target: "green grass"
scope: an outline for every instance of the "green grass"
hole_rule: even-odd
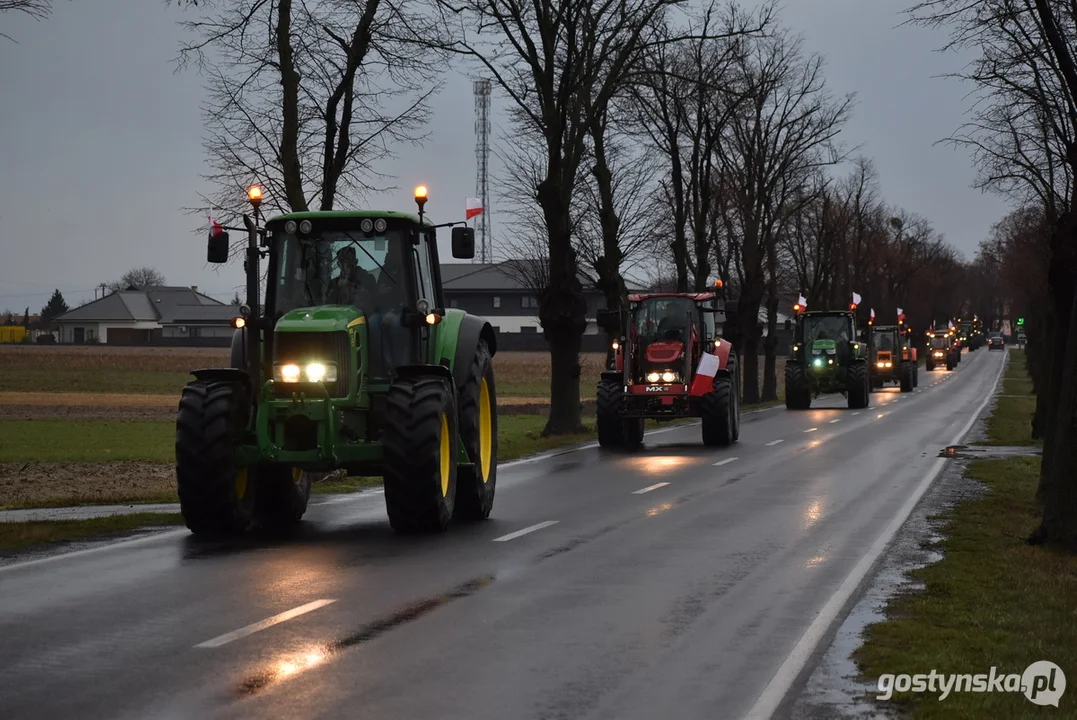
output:
[[[24,368],[14,372],[0,374],[0,391],[18,392],[95,393],[144,394],[155,395],[179,395],[186,384],[194,378],[185,372],[114,370],[102,369]]]
[[[987,439],[977,444],[994,445],[1041,446],[1043,442],[1031,440],[1031,423],[1037,401],[1032,393],[1032,383],[1026,372],[1024,351],[1012,349],[1004,374],[995,410],[986,422]]]
[[[550,381],[546,379],[533,381],[518,381],[498,380],[497,385],[498,395],[504,397],[520,397],[548,399],[550,395]],[[589,397],[590,387],[581,384],[581,399]]]
[[[901,595],[888,603],[886,621],[868,627],[864,644],[854,655],[864,677],[874,684],[881,674],[916,673],[971,674],[988,673],[993,665],[999,674],[1020,673],[1033,661],[1050,660],[1072,676],[1077,669],[1077,623],[1072,622],[1077,601],[1077,556],[1026,543],[1041,518],[1035,498],[1041,464],[1038,456],[974,461],[965,474],[982,482],[988,488],[985,497],[963,501],[945,515],[940,562],[910,573],[925,589]],[[1077,693],[1063,694],[1058,709],[1039,709],[1019,693],[983,693],[955,692],[940,702],[937,693],[896,693],[892,699],[879,704],[898,707],[919,720],[1003,717],[1077,716]],[[988,423],[991,443],[1028,444],[1027,398],[1001,398]],[[1013,350],[1006,377],[1011,390],[1019,390],[1024,379],[1022,358]]]
[[[70,462],[74,463],[131,460],[174,462],[175,424],[170,422],[107,420],[50,420],[0,420],[0,462]]]
[[[0,551],[8,551],[78,540],[99,539],[121,535],[141,528],[177,525],[182,524],[183,520],[180,514],[137,513],[133,514],[80,520],[15,522],[0,522]]]

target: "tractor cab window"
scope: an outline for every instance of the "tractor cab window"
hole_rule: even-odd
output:
[[[689,329],[696,324],[698,317],[698,308],[691,298],[660,297],[643,300],[634,312],[635,329],[644,346],[661,340],[686,342],[689,338]]]
[[[889,333],[881,333],[876,336],[876,346],[878,350],[887,351],[892,351],[895,349],[892,335]]]
[[[930,346],[935,349],[943,349],[948,347],[948,342],[947,338],[943,337],[932,337],[930,340]]]
[[[809,317],[805,319],[805,341],[810,344],[818,340],[830,340],[840,344],[852,341],[852,329],[848,318],[843,316],[823,316],[819,317]]]

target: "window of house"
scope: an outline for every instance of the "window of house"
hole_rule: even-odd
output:
[[[536,296],[527,295],[521,297],[521,308],[528,309],[538,309],[538,304]]]
[[[201,327],[189,327],[189,337],[201,337]]]
[[[501,300],[500,296],[493,296],[493,307],[496,309],[501,307]]]

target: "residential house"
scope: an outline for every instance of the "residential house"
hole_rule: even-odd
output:
[[[163,286],[143,288],[130,287],[123,291],[115,292],[59,316],[54,322],[59,328],[59,343],[97,343],[121,345],[161,344],[166,345],[229,345],[234,331],[230,322],[238,313],[238,307],[223,303],[199,292],[197,286]]]

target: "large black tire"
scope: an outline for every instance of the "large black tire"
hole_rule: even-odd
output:
[[[949,372],[950,371],[954,370],[954,363],[953,359],[948,357],[946,363],[946,368]]]
[[[803,368],[799,365],[787,364],[785,372],[785,382],[786,408],[792,410],[810,408],[811,400],[811,393],[807,385]]]
[[[625,431],[626,426],[621,413],[623,398],[623,389],[620,383],[606,380],[600,380],[597,390],[596,403],[596,422],[599,445],[603,447],[623,447],[626,443]]]
[[[400,533],[439,532],[446,528],[453,515],[457,485],[458,416],[452,387],[447,379],[439,376],[400,377],[391,385],[388,393],[383,437],[384,457],[384,492],[387,511],[392,528]]]
[[[736,409],[735,401],[733,397],[733,381],[728,377],[717,377],[714,381],[712,391],[707,393],[700,398],[702,421],[702,435],[703,443],[708,446],[727,447],[734,442],[733,434],[734,416]]]
[[[935,364],[929,360],[925,361],[925,370],[928,372],[933,372],[935,368]]]
[[[913,388],[913,363],[905,361],[901,365],[900,390],[903,393],[912,392]]]
[[[196,380],[188,384],[182,391],[177,418],[176,441],[176,474],[181,513],[188,528],[196,535],[232,535],[244,532],[251,525],[257,484],[246,468],[238,468],[235,462],[235,450],[247,413],[242,390],[226,382]]]
[[[308,471],[304,471],[285,465],[267,464],[258,467],[255,473],[256,489],[253,516],[254,523],[262,527],[275,531],[287,530],[301,520],[308,506],[312,485],[316,475]]]
[[[855,363],[848,368],[849,380],[847,390],[848,407],[852,409],[860,409],[867,408],[870,403],[870,395],[867,365],[863,363]]]
[[[623,420],[624,436],[624,446],[628,449],[638,449],[642,444],[645,433],[645,418],[627,418]]]
[[[495,380],[490,353],[486,341],[480,341],[471,363],[468,378],[460,392],[460,436],[473,464],[469,466],[459,466],[457,472],[457,486],[454,517],[460,520],[471,522],[488,519],[493,506],[496,486],[498,447],[498,423]]]

